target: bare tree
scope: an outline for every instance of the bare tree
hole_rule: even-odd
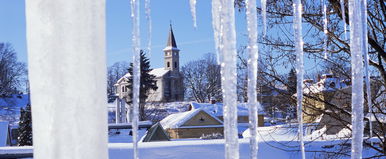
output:
[[[327,12],[328,24],[327,36],[328,34],[327,49],[323,50],[323,15],[320,3],[316,3],[311,0],[302,0],[303,8],[303,19],[304,47],[305,57],[308,62],[306,69],[306,78],[317,78],[318,74],[323,73],[332,73],[342,78],[351,79],[350,66],[350,51],[349,40],[345,38],[344,34],[343,23],[349,24],[348,7],[348,1],[345,0],[345,8],[340,7],[340,0],[328,0]],[[284,75],[285,69],[294,67],[295,63],[294,43],[292,26],[293,20],[292,0],[267,0],[268,32],[267,37],[259,39],[259,43],[264,47],[260,53],[261,58],[264,63],[264,69],[261,70],[267,80],[276,85],[289,86]],[[372,84],[377,88],[386,88],[386,68],[385,64],[386,60],[385,46],[386,42],[386,1],[382,0],[375,0],[373,1],[367,1],[368,5],[368,18],[367,16],[369,51],[370,57],[369,61],[371,74],[380,78],[372,78]],[[311,103],[305,104],[305,109],[311,110],[319,115],[325,116],[342,126],[350,130],[350,121],[351,111],[350,102],[351,96],[350,91],[338,90],[335,95],[339,94],[340,100],[345,101],[338,104],[325,99],[317,94],[304,94],[306,99],[327,106],[322,109]],[[386,130],[385,124],[376,115],[375,128],[372,130],[374,135],[380,141],[376,144],[372,145],[365,139],[364,145],[379,153],[372,157],[376,157],[386,156],[386,142],[385,138]],[[378,100],[384,90],[378,90],[374,89],[372,98],[373,102],[374,112],[384,116],[386,115],[385,108],[386,104],[384,99]],[[235,4],[243,12],[244,0],[237,0]],[[346,19],[342,19],[341,13],[344,8],[346,15]],[[342,155],[342,151],[338,152],[329,152],[329,157],[331,153],[335,155]],[[328,52],[328,59],[323,58],[324,50]],[[370,130],[365,126],[365,131],[367,134]],[[336,129],[334,126],[326,129]],[[256,9],[261,12],[261,7]]]
[[[128,73],[129,64],[126,62],[117,62],[112,65],[113,66],[108,67],[107,78],[107,91],[108,95],[111,95],[115,93],[115,88],[114,84],[122,77],[127,73]]]
[[[2,95],[6,95],[19,93],[20,88],[22,80],[26,73],[26,68],[25,64],[17,61],[17,58],[16,53],[11,44],[7,43],[0,43],[0,94]]]
[[[217,64],[215,55],[211,53],[207,53],[209,54],[205,54],[203,58],[199,60],[192,61],[188,63],[182,67],[182,73],[184,77],[184,83],[186,90],[186,97],[189,98],[194,99],[198,102],[205,102],[210,101],[213,96],[217,101],[221,101],[222,97],[221,88],[221,81],[220,66]]]

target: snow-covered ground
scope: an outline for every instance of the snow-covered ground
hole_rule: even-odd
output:
[[[139,142],[139,154],[141,159],[195,159],[199,158],[224,159],[224,140],[222,139],[209,140],[193,139],[186,139],[181,140],[177,140],[157,142]],[[299,151],[299,143],[297,137],[297,124],[284,124],[286,125],[281,125],[258,128],[259,136],[259,142],[258,157],[266,159],[296,159],[301,158],[301,154]],[[332,137],[321,139],[323,138],[315,138],[317,135],[316,131],[305,136],[305,140],[306,158],[334,158],[331,154],[338,153],[342,153],[338,156],[334,156],[337,158],[350,158],[351,146],[351,141],[347,139],[332,139]],[[110,130],[109,141],[109,155],[110,159],[125,159],[132,158],[133,147],[131,143],[131,137],[129,134],[129,130],[120,130],[120,134],[115,134],[114,130]],[[32,153],[32,147],[0,147],[0,154],[11,153]],[[240,158],[245,159],[249,158],[249,138],[239,139],[240,147]],[[364,157],[368,157],[375,154],[373,150],[365,148],[363,152]],[[140,132],[142,137],[145,133],[144,129]],[[248,137],[248,130],[243,135]]]

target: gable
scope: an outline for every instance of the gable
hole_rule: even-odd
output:
[[[154,125],[148,130],[146,135],[143,140],[143,142],[161,141],[170,141],[169,136],[164,130],[161,124],[158,121],[158,123]]]
[[[215,125],[222,125],[222,124],[219,120],[205,112],[206,111],[201,111],[194,116],[185,122],[182,126],[198,126]]]

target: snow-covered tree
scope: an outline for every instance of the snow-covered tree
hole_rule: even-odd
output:
[[[19,129],[18,130],[19,134],[18,139],[18,145],[21,146],[32,145],[32,127],[31,110],[31,106],[29,103],[25,108],[21,108],[20,113]]]

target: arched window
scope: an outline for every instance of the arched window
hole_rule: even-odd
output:
[[[170,67],[170,62],[167,62],[167,67]]]
[[[174,67],[177,68],[177,62],[174,62]]]

